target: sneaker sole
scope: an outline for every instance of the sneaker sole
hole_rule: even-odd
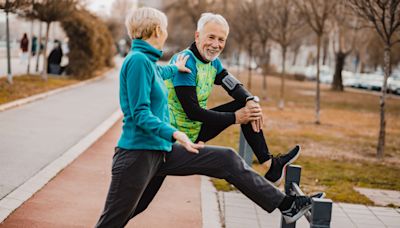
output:
[[[282,181],[282,180],[284,176],[284,172],[286,168],[287,165],[292,164],[292,162],[293,162],[299,157],[301,150],[301,146],[299,145],[297,145],[299,148],[297,155],[290,160],[289,161],[287,164],[283,166],[282,170],[281,175],[278,179],[278,180],[272,183],[276,186],[279,186]]]
[[[303,216],[307,211],[311,209],[312,205],[311,204],[306,207],[305,207],[298,213],[292,217],[287,216],[283,216],[285,220],[286,224],[289,224],[294,222],[301,218],[301,216]]]

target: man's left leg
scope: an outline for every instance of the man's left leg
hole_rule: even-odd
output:
[[[266,164],[269,168],[264,177],[276,185],[279,185],[283,178],[284,168],[289,164],[295,161],[299,155],[300,151],[300,147],[297,145],[285,154],[274,157],[270,153],[262,130],[255,132],[252,127],[250,123],[246,124],[242,124],[241,127],[244,136],[246,140],[256,156],[260,164]],[[198,137],[196,141],[197,142],[201,141],[206,142],[220,134],[224,130],[231,125],[215,125],[203,123]],[[235,100],[230,102],[216,107],[211,109],[212,110],[222,112],[234,112],[245,106],[244,104]]]

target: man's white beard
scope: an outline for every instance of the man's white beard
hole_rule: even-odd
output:
[[[206,59],[209,61],[213,61],[217,58],[218,58],[221,53],[221,52],[216,55],[212,57],[211,57],[207,54],[205,54]],[[205,53],[207,53],[206,51]]]

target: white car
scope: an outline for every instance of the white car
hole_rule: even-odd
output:
[[[399,94],[400,96],[400,76],[396,75],[394,75],[388,78],[388,90],[393,93]]]
[[[324,83],[331,83],[333,79],[333,73],[329,66],[323,65],[321,65],[320,70],[320,81]],[[311,66],[309,66],[306,68],[304,73],[307,79],[311,80],[315,80],[316,79],[317,69],[315,65]]]
[[[380,74],[370,73],[362,73],[364,74],[360,74],[360,87],[363,88],[370,90],[381,90],[381,89],[383,85],[384,76]]]

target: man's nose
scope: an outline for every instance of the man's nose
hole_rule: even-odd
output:
[[[213,40],[212,43],[211,42],[213,48],[219,48],[219,44],[218,40]]]

